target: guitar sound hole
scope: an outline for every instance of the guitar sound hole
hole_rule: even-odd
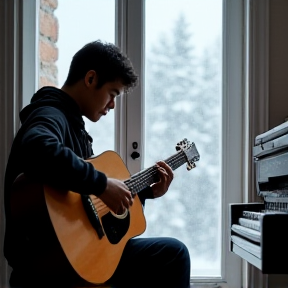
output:
[[[111,244],[116,244],[120,242],[120,241],[128,231],[130,223],[130,215],[129,211],[127,215],[125,218],[121,219],[114,217],[111,212],[109,212],[106,214],[101,218],[103,227],[106,235],[108,239]]]

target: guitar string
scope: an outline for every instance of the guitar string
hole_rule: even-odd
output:
[[[127,185],[128,183],[128,187],[136,189],[135,188],[138,186],[140,186],[138,189],[142,188],[141,186],[144,185],[150,184],[150,180],[153,180],[153,176],[157,175],[157,171],[156,166],[153,166],[132,176],[126,183]]]
[[[144,176],[141,178],[144,178],[143,184],[146,184],[144,183],[148,181],[146,180],[156,180],[152,178],[154,177],[152,176],[156,176],[158,173],[156,166],[154,166],[149,169],[148,169],[142,173],[140,173]],[[168,165],[170,165],[173,170],[175,170],[176,166],[178,166],[174,164],[180,164],[181,160],[181,158],[179,158],[179,155],[175,155],[165,161]],[[135,179],[132,178],[132,184],[134,181],[133,180],[139,181],[139,177],[138,177]],[[178,158],[180,160],[177,162]],[[151,184],[153,183],[148,183]],[[182,156],[181,154],[180,156]]]
[[[109,209],[107,205],[98,198],[100,201],[96,201],[98,202],[94,204],[93,202],[92,202],[94,206],[97,210],[98,213],[102,211],[103,210],[107,209],[107,208]]]
[[[136,193],[137,193],[146,187],[153,183],[154,178],[158,175],[158,171],[156,167],[156,165],[153,166],[139,173],[135,174],[128,180],[124,181],[124,182],[130,190]],[[165,160],[165,162],[174,170],[179,167],[184,163],[186,162],[185,158],[185,154],[178,153]],[[98,205],[93,204],[98,207],[97,208],[98,213],[109,208],[100,200],[101,201],[96,201]]]
[[[147,186],[158,180],[158,171],[156,168],[156,166],[154,166],[151,172],[151,169],[145,172],[143,175],[142,179],[138,178],[139,179],[133,179],[132,184],[134,188],[135,190],[135,187],[138,192]],[[170,164],[174,169],[173,170],[176,168],[174,167],[175,166]],[[177,165],[177,162],[171,162],[174,164],[176,163]],[[168,165],[169,163],[169,162],[167,163]]]
[[[154,166],[153,166],[135,174],[129,179],[125,181],[124,182],[130,190],[134,192],[135,193],[137,193],[146,187],[153,183],[153,179],[155,181],[158,174],[158,171],[155,164]],[[165,161],[170,167],[174,170],[179,167],[184,163],[186,162],[186,157],[185,153],[182,151],[173,155]]]

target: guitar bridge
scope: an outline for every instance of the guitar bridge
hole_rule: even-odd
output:
[[[100,222],[99,217],[97,211],[94,206],[89,196],[90,195],[81,195],[83,206],[86,213],[88,217],[91,224],[97,233],[100,240],[104,235],[104,232]]]

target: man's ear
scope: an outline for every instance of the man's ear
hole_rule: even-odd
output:
[[[98,80],[96,72],[94,70],[90,70],[86,73],[85,80],[84,78],[85,83],[87,86],[91,86],[93,84],[95,87],[97,84],[97,82]]]

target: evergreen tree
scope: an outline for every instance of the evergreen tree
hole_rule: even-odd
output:
[[[171,155],[171,145],[186,137],[191,141],[195,141],[197,148],[201,147],[200,156],[199,168],[191,171],[188,177],[182,166],[174,172],[177,179],[177,186],[172,182],[169,193],[153,206],[153,219],[158,220],[156,225],[158,234],[176,236],[181,239],[185,239],[185,243],[189,246],[192,254],[203,254],[210,259],[215,257],[216,246],[211,245],[217,241],[208,241],[219,233],[218,226],[220,214],[216,208],[220,200],[218,196],[219,172],[215,171],[215,166],[218,170],[220,155],[214,155],[219,152],[219,111],[220,106],[219,89],[220,78],[219,73],[219,57],[215,54],[215,45],[205,52],[203,60],[196,56],[192,36],[189,32],[189,26],[184,16],[180,15],[171,34],[161,36],[159,43],[155,43],[148,57],[146,73],[146,94],[149,99],[145,102],[146,118],[146,133],[145,138],[149,139],[145,148],[146,157],[152,161],[158,160],[161,152],[163,157]],[[160,226],[159,223],[167,223]]]

